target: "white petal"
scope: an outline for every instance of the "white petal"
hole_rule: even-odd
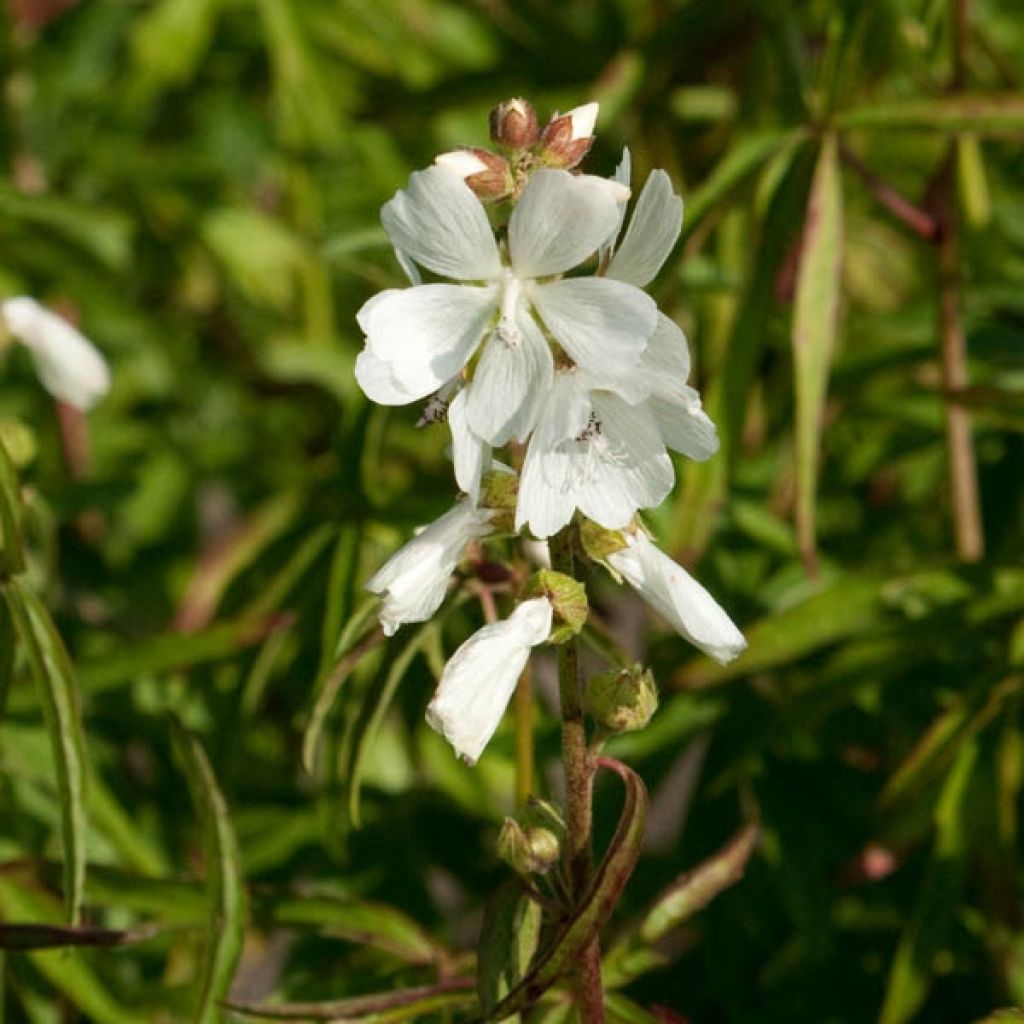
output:
[[[56,398],[84,411],[92,407],[110,389],[110,375],[106,361],[93,344],[68,322],[29,297],[17,297],[0,302],[0,314],[13,335],[30,351],[37,375],[46,390]]]
[[[520,479],[515,522],[517,531],[527,524],[534,536],[544,539],[554,534],[569,522],[576,507],[576,496],[572,487],[573,458],[578,448],[574,440],[585,428],[592,411],[591,403],[578,373],[559,373],[554,376],[547,404],[531,438]]]
[[[595,415],[600,426],[600,435],[593,439],[589,475],[578,489],[578,505],[583,514],[608,529],[621,529],[630,522],[638,509],[660,506],[674,484],[674,470],[661,438],[653,415],[645,405],[631,405],[608,392],[594,392],[591,396]]]
[[[382,209],[381,220],[395,247],[419,264],[445,276],[459,280],[490,280],[500,271],[500,264],[496,242],[483,206],[458,174],[441,167],[433,167],[412,174],[407,189],[398,192]]]
[[[519,337],[517,342],[510,345],[501,340],[497,331],[486,342],[472,381],[468,387],[467,416],[469,426],[480,437],[496,447],[502,446],[514,437],[523,441],[530,433],[545,402],[552,381],[553,361],[548,344],[529,313],[520,308],[515,322]]]
[[[575,177],[566,171],[545,168],[533,174],[510,218],[508,233],[511,262],[517,276],[524,279],[561,273],[578,265],[595,252],[615,228],[618,221],[618,205],[606,181],[588,176]]]
[[[699,398],[691,403],[681,404],[665,398],[651,397],[648,402],[657,422],[662,437],[668,447],[698,461],[705,461],[719,450],[719,441],[715,425],[700,407]]]
[[[472,431],[468,424],[466,413],[467,394],[464,388],[453,399],[448,409],[448,421],[452,436],[452,456],[456,481],[461,490],[470,496],[474,504],[479,500],[480,487],[483,475],[491,465],[491,447]]]
[[[531,647],[544,642],[550,633],[553,609],[545,597],[522,602],[508,619],[485,626],[468,638],[455,652],[445,667],[436,692],[427,709],[426,716],[429,725],[445,736],[459,755],[472,764],[478,759],[498,726],[528,658]]]
[[[470,175],[489,171],[488,166],[475,154],[471,150],[463,149],[457,149],[437,155],[434,159],[435,165],[451,171],[464,179]]]
[[[393,406],[404,405],[423,397],[416,389],[410,390],[393,373],[390,364],[380,359],[366,346],[356,359],[354,371],[356,379],[364,393],[373,401],[379,404]]]
[[[628,200],[631,174],[631,155],[628,147],[624,147],[622,158],[613,175],[611,181],[623,187],[625,194],[618,202],[619,215],[616,226],[609,236],[601,246],[601,256],[602,262],[613,248],[622,226]]]
[[[641,532],[630,538],[629,547],[608,556],[608,561],[644,599],[683,636],[721,664],[731,660],[746,647],[746,641],[731,619],[708,592],[691,576],[662,552]]]
[[[664,314],[659,313],[656,328],[649,341],[640,360],[640,371],[648,380],[652,391],[660,395],[680,398],[693,390],[685,386],[691,370],[691,361],[686,336],[677,324]]]
[[[489,511],[475,508],[471,503],[462,501],[421,531],[390,558],[366,585],[366,589],[382,597],[383,601],[378,613],[384,634],[389,637],[404,623],[427,621],[442,603],[450,577],[470,541],[492,533]]]
[[[603,377],[626,372],[637,365],[644,349],[657,324],[657,306],[651,298],[631,285],[596,277],[586,277],[562,280],[542,285],[530,284],[528,295],[545,324],[573,360],[585,369]]]
[[[592,102],[574,108],[565,115],[571,117],[572,131],[572,140],[577,140],[590,137],[594,133],[594,129],[599,112],[599,103]]]
[[[396,259],[411,285],[416,286],[422,284],[422,278],[418,268],[412,260],[399,248],[393,246]]]
[[[370,299],[357,313],[357,320],[367,336],[367,345],[376,357],[387,364],[398,387],[417,398],[425,397],[458,373],[472,354],[480,340],[496,307],[497,291],[494,286],[480,287],[443,284],[430,284],[404,289],[387,290]]]
[[[683,205],[681,198],[673,192],[670,177],[662,170],[655,170],[650,175],[638,200],[624,238],[613,258],[607,272],[608,277],[643,287],[653,279],[671,252],[681,228]]]

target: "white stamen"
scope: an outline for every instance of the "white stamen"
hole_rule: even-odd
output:
[[[522,290],[521,282],[509,272],[505,271],[504,282],[500,305],[498,325],[495,332],[498,339],[509,349],[517,347],[521,340],[521,333],[516,325],[515,320],[518,303]]]

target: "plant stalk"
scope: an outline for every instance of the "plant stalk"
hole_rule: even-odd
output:
[[[566,840],[565,862],[573,900],[581,900],[589,884],[592,871],[592,802],[594,767],[586,736],[577,640],[573,637],[557,648],[557,662],[562,723],[562,750],[566,790]],[[600,961],[600,940],[596,937],[582,952],[572,974],[573,991],[581,1024],[604,1024],[604,1003]],[[573,549],[575,527],[569,526],[550,539],[552,569],[576,579]]]

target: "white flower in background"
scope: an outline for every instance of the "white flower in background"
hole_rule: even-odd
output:
[[[103,357],[90,341],[68,322],[29,297],[18,297],[0,301],[0,316],[9,330],[29,351],[41,383],[54,397],[84,411],[90,408],[109,391],[110,383],[109,369]]]
[[[356,376],[368,397],[383,404],[404,404],[428,396],[458,375],[483,341],[484,346],[466,390],[466,422],[475,437],[497,447],[513,438],[526,439],[545,403],[554,365],[541,323],[573,361],[610,383],[636,366],[658,319],[655,302],[632,284],[596,277],[549,280],[585,262],[616,229],[623,186],[604,179],[543,168],[532,175],[512,213],[508,227],[508,261],[505,265],[482,205],[460,176],[439,166],[412,174],[408,189],[399,192],[382,210],[382,219],[395,248],[414,263],[463,284],[424,284],[380,293],[365,304],[356,317],[366,336],[366,347],[356,362]]]
[[[708,592],[681,567],[655,546],[642,530],[626,536],[628,547],[607,556],[608,563],[681,635],[722,665],[731,661],[747,646],[744,637],[726,613]]]
[[[550,634],[552,622],[552,606],[546,598],[535,598],[521,603],[508,619],[484,626],[465,641],[454,653],[445,667],[436,692],[427,709],[426,716],[429,725],[444,736],[452,745],[458,754],[471,764],[477,760],[497,728],[528,659],[531,648],[544,642]]]
[[[424,528],[388,560],[366,585],[367,590],[383,598],[378,615],[384,634],[391,637],[402,624],[427,621],[443,602],[451,574],[462,557],[468,544],[493,532],[490,521],[491,511],[476,508],[469,502],[461,501],[437,520]]]
[[[557,373],[543,414],[530,441],[521,475],[516,513],[516,529],[527,525],[537,538],[547,538],[568,524],[576,510],[608,529],[625,528],[639,508],[655,507],[665,499],[674,481],[674,472],[654,412],[644,403],[632,404],[613,392],[594,387],[590,376],[578,368]]]

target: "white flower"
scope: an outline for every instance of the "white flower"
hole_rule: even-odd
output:
[[[634,381],[639,389],[647,391],[645,403],[654,415],[663,440],[668,447],[703,462],[718,450],[719,442],[714,424],[702,409],[698,392],[686,383],[691,366],[685,333],[670,319],[659,312],[658,325],[643,354]]]
[[[677,632],[721,664],[731,661],[747,646],[743,636],[725,612],[708,592],[681,567],[656,547],[642,530],[627,536],[628,547],[607,556],[607,561]]]
[[[672,189],[671,180],[665,171],[658,169],[650,174],[638,199],[624,237],[616,249],[607,271],[607,277],[643,288],[654,278],[668,257],[678,238],[682,226],[683,201]],[[616,179],[627,186],[630,169],[628,149],[616,173]]]
[[[450,742],[458,754],[471,764],[477,760],[497,728],[529,656],[530,649],[546,640],[550,634],[552,621],[552,606],[545,597],[522,602],[508,619],[484,626],[465,641],[450,658],[442,674],[437,690],[426,711],[427,723]]]
[[[0,302],[0,315],[10,331],[30,352],[41,383],[54,397],[81,410],[89,410],[110,388],[110,374],[105,360],[92,343],[63,318],[45,308],[30,297],[17,297]]]
[[[616,229],[624,186],[604,179],[547,168],[534,172],[511,216],[508,227],[508,266],[503,261],[482,205],[458,175],[440,166],[412,174],[408,190],[400,191],[384,208],[381,218],[396,249],[407,259],[460,284],[436,283],[386,291],[367,301],[356,318],[366,335],[366,348],[356,362],[356,376],[368,397],[383,404],[404,404],[431,394],[461,372],[483,340],[484,347],[466,391],[466,421],[475,436],[493,446],[527,437],[545,403],[553,372],[553,359],[540,322],[575,363],[610,380],[635,368],[658,319],[654,301],[630,283],[595,277],[549,280],[587,260]]]
[[[493,531],[488,510],[478,509],[468,502],[458,503],[440,518],[423,529],[388,560],[366,585],[366,589],[382,597],[383,601],[378,614],[384,634],[391,637],[403,623],[427,621],[442,603],[450,577],[470,541],[486,536]]]
[[[568,523],[576,509],[609,530],[625,528],[639,508],[655,507],[665,499],[674,481],[674,471],[653,412],[645,403],[632,404],[610,391],[594,387],[591,377],[578,368],[556,374],[545,410],[530,441],[521,477],[516,514],[516,529],[526,524],[537,538],[548,538]]]

